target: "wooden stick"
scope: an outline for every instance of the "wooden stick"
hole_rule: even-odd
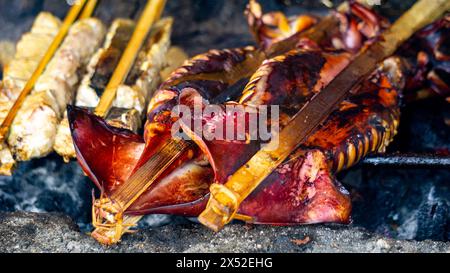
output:
[[[120,60],[118,65],[111,78],[95,110],[95,114],[101,117],[105,117],[108,113],[116,96],[116,92],[119,85],[123,83],[132,67],[139,52],[153,24],[160,18],[165,6],[166,0],[149,0],[138,22],[132,37]],[[130,228],[136,225],[143,216],[124,216],[123,221],[125,228],[117,235],[115,229],[96,228],[90,235],[103,244],[112,244],[117,242],[124,233],[128,232]],[[125,202],[124,206],[128,206]]]
[[[89,0],[84,9],[83,10],[82,14],[80,15],[79,19],[83,19],[90,18],[95,10],[97,6],[98,2],[98,0]]]
[[[109,111],[116,96],[117,89],[125,80],[134,63],[138,53],[142,46],[154,22],[156,22],[160,17],[165,6],[166,0],[149,0],[137,24],[132,37],[120,60],[118,65],[113,74],[95,110],[95,114],[101,117],[105,117]]]
[[[294,117],[290,122],[278,135],[275,139],[270,142],[258,152],[245,164],[229,178],[225,185],[213,184],[210,189],[211,195],[207,207],[198,218],[200,222],[214,231],[218,231],[235,217],[240,205],[251,192],[256,189],[265,178],[269,175],[302,143],[312,134],[319,124],[325,120],[352,89],[374,71],[379,63],[393,54],[397,48],[417,31],[441,17],[450,7],[450,0],[420,0],[388,29],[379,40],[361,54],[322,91],[315,95]]]
[[[4,143],[8,133],[11,125],[13,121],[24,101],[26,97],[30,94],[33,89],[35,84],[41,75],[59,47],[63,41],[73,23],[77,19],[86,3],[87,0],[80,0],[70,9],[58,33],[49,47],[46,53],[41,60],[36,69],[24,87],[22,91],[12,107],[8,113],[2,124],[0,128],[0,144]]]

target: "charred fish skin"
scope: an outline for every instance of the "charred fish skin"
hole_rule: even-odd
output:
[[[23,35],[16,46],[16,52],[13,58],[4,69],[4,77],[0,92],[0,122],[2,122],[6,116],[28,80],[36,68],[40,60],[44,55],[59,30],[61,23],[59,19],[47,12],[42,12],[36,18],[30,31]],[[7,145],[2,145],[0,153],[0,175],[12,175],[12,171],[16,164],[10,149]]]
[[[34,89],[31,95],[27,97],[23,105],[19,111],[12,125],[8,141],[15,158],[20,161],[24,161],[45,156],[52,151],[58,125],[63,116],[66,106],[73,100],[75,88],[79,81],[77,73],[85,67],[90,58],[103,40],[105,32],[104,26],[98,19],[92,18],[78,20],[70,29],[66,38],[36,84]]]
[[[136,132],[142,126],[142,115],[149,99],[161,82],[160,73],[165,64],[166,54],[170,46],[170,40],[173,18],[163,18],[154,25],[146,43],[140,52],[134,65],[124,84],[119,86],[112,110],[106,119],[109,124]],[[117,63],[131,36],[130,30],[135,27],[133,21],[129,20],[119,19],[114,24],[108,35],[104,48],[93,58],[91,68],[79,88],[75,105],[83,107],[95,107],[105,87],[115,68]],[[67,118],[65,118],[59,127],[54,146],[55,151],[67,161],[71,158],[75,158],[76,154]]]

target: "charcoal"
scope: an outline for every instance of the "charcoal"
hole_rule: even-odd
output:
[[[386,248],[385,238],[449,241],[450,235],[450,186],[450,171],[445,169],[425,169],[377,166],[358,166],[338,176],[353,195],[353,226],[333,230],[323,226],[296,228],[257,227],[255,232],[243,232],[242,225],[232,225],[227,232],[216,240],[216,244],[223,243],[226,236],[248,243],[252,242],[251,238],[267,239],[258,233],[268,231],[274,244],[272,249],[267,242],[262,244],[260,251],[308,251],[339,250],[382,251],[395,250],[397,245],[409,245],[400,249],[412,251],[444,251],[449,249],[447,244],[424,242],[400,242],[386,239],[392,247]],[[0,177],[0,211],[10,212],[0,217],[0,243],[9,242],[0,251],[7,251],[15,245],[7,228],[2,228],[3,224],[23,230],[19,235],[25,237],[23,250],[34,250],[49,251],[51,245],[55,250],[85,251],[102,249],[88,238],[78,233],[79,228],[83,231],[90,230],[91,196],[94,186],[74,160],[67,165],[55,154],[46,158],[20,164],[14,177]],[[182,47],[192,56],[213,48],[226,48],[244,46],[254,43],[243,14],[246,2],[241,0],[184,0],[167,2],[165,13],[174,17],[173,43]],[[399,133],[387,152],[444,152],[450,150],[448,139],[450,128],[444,121],[450,118],[450,110],[447,103],[439,98],[429,100],[414,103],[403,107]],[[179,217],[148,216],[139,225],[148,231],[130,238],[120,251],[136,243],[145,242],[155,249],[170,251],[212,250],[214,244],[207,245],[194,240],[210,241],[215,236],[199,226]],[[17,41],[22,33],[29,29],[37,13],[41,10],[51,11],[62,18],[69,8],[66,1],[46,0],[0,0],[0,31],[2,38]],[[137,17],[146,0],[102,0],[95,14],[107,23],[116,17]],[[308,11],[319,15],[328,12],[320,1],[310,0],[267,0],[261,1],[265,10],[279,10],[292,14]],[[415,1],[390,0],[375,8],[392,20],[396,18]],[[303,239],[306,234],[326,247],[293,246],[290,239]],[[29,227],[20,225],[21,220],[38,225],[39,242],[35,246],[25,243],[30,238],[27,234],[37,234]],[[54,238],[42,236],[42,230],[59,227],[70,235],[65,235],[56,230],[51,233]],[[171,247],[163,248],[156,243],[150,244],[154,240],[164,240]],[[61,213],[67,216],[51,214],[33,214],[14,212],[23,210],[40,213]],[[70,249],[55,245],[57,240],[62,240]],[[340,246],[336,249],[326,242],[327,238]],[[223,250],[235,251],[229,241]],[[255,248],[241,246],[242,250],[259,251]],[[192,248],[181,248],[184,244],[193,244]],[[182,244],[180,240],[195,234]],[[361,232],[360,227],[371,232]],[[331,1],[336,5],[342,1]],[[249,237],[242,239],[241,233]],[[159,230],[154,226],[164,226]],[[275,236],[275,231],[283,236]],[[430,192],[434,193],[430,201]]]

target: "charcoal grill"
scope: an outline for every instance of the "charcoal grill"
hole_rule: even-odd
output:
[[[386,154],[368,157],[356,167],[339,175],[341,179],[351,191],[354,203],[353,224],[390,237],[421,240],[430,239],[446,241],[450,240],[450,127],[444,121],[450,119],[450,110],[447,103],[440,98],[410,104],[403,109],[400,129],[398,135]],[[57,156],[51,155],[45,159],[35,160],[21,165],[14,176],[10,178],[0,178],[0,210],[5,211],[27,210],[37,212],[62,212],[72,217],[80,226],[82,230],[89,230],[92,184],[83,175],[76,162],[65,164]],[[175,17],[173,43],[183,47],[191,55],[203,52],[212,48],[236,47],[252,43],[242,12],[245,6],[245,1],[231,0],[190,0],[188,1],[169,1],[165,12]],[[6,39],[16,41],[30,25],[37,12],[43,9],[62,17],[69,7],[65,1],[39,0],[20,0],[14,1],[0,0],[0,40]],[[95,14],[106,22],[111,22],[116,16],[135,17],[145,2],[141,0],[107,0],[113,3],[99,7]],[[325,12],[325,6],[318,1],[283,0],[261,1],[267,10],[283,10],[289,14],[307,11],[319,14]],[[387,0],[377,7],[381,13],[394,19],[414,1]],[[176,217],[150,217],[140,225],[157,225],[183,221]],[[341,1],[325,1],[336,4]]]

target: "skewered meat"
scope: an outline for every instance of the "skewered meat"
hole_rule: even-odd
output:
[[[0,41],[0,78],[4,77],[3,76],[3,71],[5,67],[9,64],[14,57],[15,53],[15,46],[12,42],[8,41]]]
[[[26,83],[36,68],[40,60],[46,52],[51,43],[58,32],[61,24],[60,20],[49,13],[43,12],[38,15],[29,33],[24,34],[18,43],[16,48],[16,52],[14,57],[5,68],[4,72],[3,85],[0,91],[0,123],[4,120]],[[5,144],[0,150],[0,175],[10,175],[15,163],[10,150]]]
[[[143,164],[171,137],[171,128],[175,121],[171,111],[175,105],[193,106],[194,98],[198,98],[206,105],[211,101],[234,105],[230,98],[245,106],[270,105],[280,105],[282,120],[290,118],[315,92],[320,92],[350,61],[355,51],[371,42],[383,27],[382,20],[361,6],[353,3],[351,12],[342,16],[340,33],[327,41],[298,40],[295,47],[285,54],[260,62],[261,52],[252,47],[227,50],[214,50],[196,57],[174,72],[162,86],[150,103],[144,138],[109,127],[104,121],[81,110],[71,109],[69,114],[80,163],[87,174],[109,196],[123,184],[134,170]],[[243,203],[241,212],[249,216],[256,222],[285,224],[290,223],[337,222],[348,222],[351,205],[347,193],[335,179],[331,168],[340,169],[351,166],[368,153],[381,150],[389,143],[395,133],[398,116],[398,91],[401,87],[400,77],[394,77],[400,71],[395,61],[391,61],[393,69],[380,69],[353,94],[308,141],[305,146],[294,152],[289,160],[270,176],[247,202]],[[172,164],[168,171],[134,202],[126,213],[137,215],[152,213],[169,213],[196,216],[204,209],[209,192],[209,186],[214,180],[221,184],[259,148],[259,143],[253,141],[221,140],[208,141],[190,131],[187,123],[181,122],[184,130],[198,145],[187,150],[181,158]],[[225,124],[236,119],[235,115],[222,114],[213,117],[203,116],[198,124],[207,124],[213,131],[219,120]],[[229,92],[242,80],[251,76],[247,86],[237,97]],[[331,45],[337,43],[340,50],[324,49],[321,44]],[[356,24],[362,28],[347,28],[342,22]],[[104,145],[97,145],[91,141],[94,135]],[[100,156],[106,160],[101,162],[96,159]],[[217,101],[217,97],[225,98],[225,101]],[[332,41],[346,41],[338,43]]]
[[[80,20],[72,26],[65,40],[57,52],[36,84],[32,94],[26,98],[11,127],[9,138],[7,139],[15,158],[20,161],[23,161],[44,156],[51,152],[54,142],[57,130],[57,126],[62,118],[67,104],[73,100],[75,88],[79,81],[77,73],[84,69],[91,56],[99,46],[104,37],[105,31],[104,27],[98,19],[89,18]]]
[[[87,71],[76,94],[76,103],[78,106],[91,107],[95,107],[98,103],[100,97],[121,57],[134,30],[135,24],[133,20],[123,19],[119,19],[114,21],[106,36],[106,37],[103,47],[97,51],[95,55],[91,59],[87,69]]]
[[[164,18],[155,24],[150,33],[149,39],[144,48],[137,57],[137,62],[127,79],[125,83],[118,88],[116,98],[113,104],[114,107],[137,110],[139,113],[143,113],[146,109],[146,105],[160,83],[160,70],[164,67],[165,63],[166,54],[170,46],[170,38],[172,29],[173,19],[171,18]]]
[[[155,24],[144,47],[139,54],[133,69],[124,84],[119,86],[117,92],[117,96],[113,104],[114,110],[107,118],[108,122],[118,127],[136,131],[141,127],[142,114],[149,99],[160,83],[160,72],[165,63],[166,54],[170,45],[170,35],[173,22],[171,18],[167,18],[161,20]],[[98,104],[100,97],[120,58],[131,36],[134,25],[132,21],[120,19],[114,23],[107,37],[104,47],[98,51],[91,61],[87,73],[78,91],[75,105],[85,107],[94,107]],[[59,127],[54,147],[55,151],[67,160],[75,157],[75,150],[73,146],[71,135],[67,118],[64,118]]]
[[[216,50],[197,56],[175,71],[162,86],[150,103],[144,137],[110,127],[101,119],[77,108],[69,109],[69,117],[80,164],[88,175],[102,191],[102,196],[93,205],[93,223],[97,228],[92,236],[106,245],[116,242],[139,217],[122,218],[123,212],[129,216],[156,213],[196,216],[205,209],[210,194],[215,195],[219,184],[210,185],[214,181],[222,185],[241,165],[244,173],[246,161],[260,148],[261,141],[209,139],[191,129],[191,124],[201,124],[212,132],[231,124],[236,126],[235,120],[246,120],[250,115],[258,112],[258,105],[280,105],[282,126],[315,94],[328,85],[338,72],[345,68],[358,50],[372,43],[386,24],[385,20],[356,3],[351,3],[351,12],[338,15],[340,22],[338,30],[334,29],[322,39],[317,39],[317,34],[302,40],[298,32],[284,39],[276,40],[284,31],[262,31],[261,24],[252,26],[253,32],[266,39],[258,39],[264,51],[251,47],[227,50]],[[369,153],[383,152],[396,133],[400,112],[399,101],[409,75],[404,73],[405,61],[397,57],[392,57],[384,62],[370,77],[354,88],[346,99],[292,155],[274,171],[236,208],[238,214],[232,217],[254,223],[277,224],[289,224],[331,222],[347,223],[350,218],[351,205],[348,193],[333,175],[337,172],[352,166]],[[222,110],[228,105],[249,106],[250,111],[242,113],[215,112],[211,115],[192,116],[186,120],[180,116],[173,116],[174,106],[188,106],[191,110],[195,106],[205,109],[210,103],[223,103]],[[155,161],[161,165],[169,162],[169,166],[156,180],[148,176],[153,183],[139,196],[131,189],[143,181],[142,176]],[[176,146],[183,141],[173,141],[171,129],[177,122],[196,145],[186,144],[181,150]],[[173,161],[159,161],[165,153],[173,156],[173,150],[183,154]],[[252,0],[248,16],[255,18],[262,17]],[[230,208],[234,206],[233,194],[228,195],[225,188],[221,193]],[[439,42],[445,36],[441,25],[432,32],[437,34]],[[251,76],[244,91],[236,94],[240,84]],[[97,160],[98,156],[106,159],[102,163]],[[249,135],[249,129],[245,128],[245,136]],[[250,18],[250,24],[259,21]],[[261,65],[261,56],[266,59]]]
[[[407,59],[409,63],[407,86],[408,91],[404,94],[408,100],[419,99],[437,95],[442,96],[446,96],[450,103],[450,52],[448,46],[450,42],[450,14],[447,14],[445,17],[430,25],[419,32],[404,46],[399,50],[398,54]]]
[[[105,88],[117,65],[121,57],[134,30],[135,24],[133,20],[123,19],[119,19],[114,21],[106,36],[103,47],[98,50],[91,59],[87,67],[87,71],[81,82],[76,94],[75,104],[79,106],[88,107],[95,107],[99,101],[99,97]],[[59,154],[67,161],[74,156],[74,150],[71,144],[71,137],[67,117],[65,112],[65,116],[59,125],[53,148]]]

